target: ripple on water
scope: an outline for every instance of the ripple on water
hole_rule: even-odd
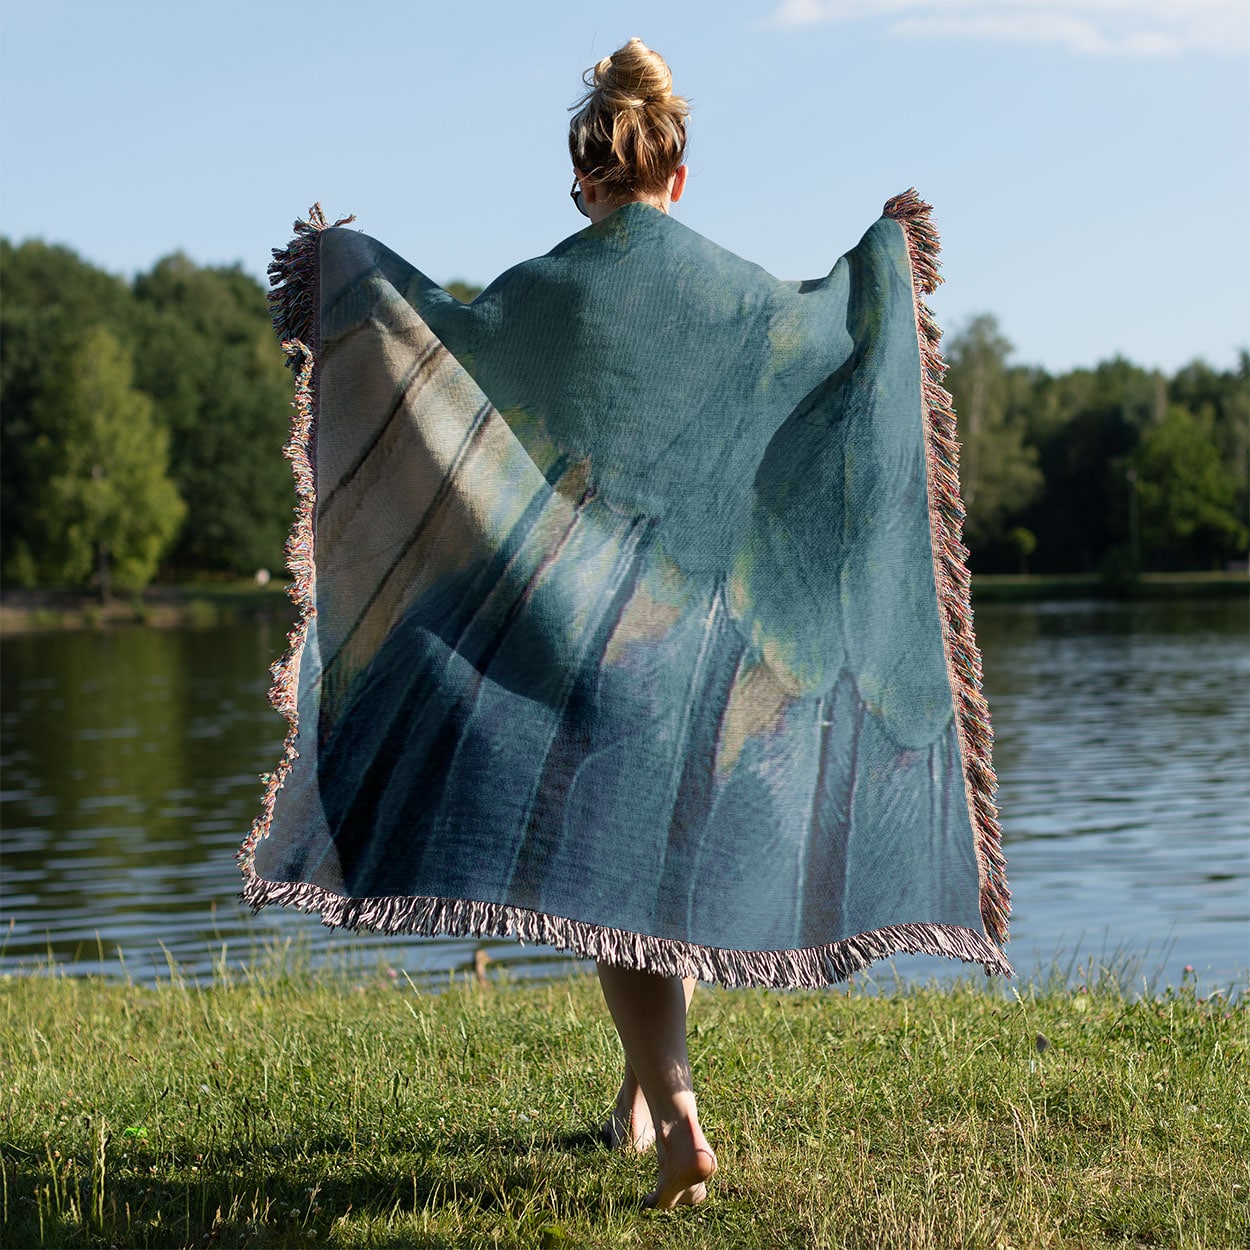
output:
[[[168,976],[168,958],[196,975],[207,975],[224,947],[240,959],[274,941],[305,941],[317,961],[386,959],[420,976],[466,967],[479,944],[519,976],[574,967],[567,956],[502,940],[414,939],[330,933],[312,916],[273,907],[254,916],[236,900],[241,883],[233,855],[259,808],[260,774],[272,768],[281,751],[283,724],[267,705],[265,666],[286,649],[281,626],[262,624],[212,630],[30,636],[6,642],[6,663],[0,671],[0,760],[4,761],[4,872],[0,879],[0,914],[15,921],[0,961],[5,969],[52,952],[84,972],[117,972],[119,948],[134,978]],[[1250,847],[1246,838],[1250,800],[1247,605],[1226,600],[1189,604],[989,604],[977,608],[977,623],[994,723],[1005,843],[1013,902],[1011,958],[1023,975],[1085,954],[1159,960],[1173,982],[1189,962],[1224,986],[1250,965]],[[904,975],[924,978],[963,967],[920,957],[896,961]]]

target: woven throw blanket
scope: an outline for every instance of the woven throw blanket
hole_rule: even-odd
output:
[[[646,203],[631,203],[502,276],[466,306],[376,240],[312,211],[271,267],[275,324],[298,375],[291,456],[300,500],[288,555],[301,614],[271,696],[291,722],[286,747],[240,855],[246,902],[314,909],[328,925],[425,934],[509,935],[637,968],[737,984],[827,985],[894,951],[953,956],[1010,975],[1003,953],[1008,905],[961,527],[953,411],[942,387],[937,329],[921,299],[938,281],[929,206],[904,193],[823,279],[783,283]]]

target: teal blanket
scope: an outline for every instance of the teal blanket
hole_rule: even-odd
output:
[[[274,701],[292,722],[285,750],[241,854],[246,902],[315,909],[327,924],[399,932],[509,935],[636,967],[734,984],[825,985],[893,951],[951,955],[1011,975],[1003,953],[1008,905],[960,522],[954,426],[933,324],[920,298],[936,281],[936,234],[912,192],[899,198],[823,279],[783,283],[647,204],[634,202],[503,275],[466,306],[376,240],[313,214],[273,264],[275,322],[298,374],[292,456],[301,506],[288,551],[301,615],[288,656],[275,667]]]

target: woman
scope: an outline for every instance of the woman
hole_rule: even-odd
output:
[[[936,238],[914,193],[900,196],[824,279],[786,284],[695,234],[667,214],[684,189],[685,109],[661,57],[635,39],[597,65],[569,132],[575,199],[592,224],[548,253],[509,270],[466,307],[377,241],[314,218],[273,264],[275,322],[300,373],[292,446],[301,505],[289,552],[302,614],[289,657],[275,669],[274,701],[293,721],[285,753],[242,854],[246,901],[312,908],[327,924],[405,932],[512,935],[593,957],[626,1056],[625,1077],[604,1135],[615,1145],[657,1148],[659,1179],[646,1201],[662,1208],[701,1202],[717,1161],[700,1127],[685,1044],[685,1016],[696,978],[732,985],[825,986],[896,950],[955,956],[1003,973],[1007,907],[990,768],[990,735],[969,608],[949,397],[938,385],[937,333],[918,295],[935,283]]]
[[[696,983],[694,978],[665,977],[599,961],[598,974],[626,1056],[624,1079],[604,1134],[607,1143],[642,1150],[655,1144],[659,1165],[659,1182],[645,1202],[662,1208],[699,1203],[706,1197],[706,1185],[718,1164],[700,1126],[687,1052],[686,1015]],[[588,71],[589,89],[570,125],[569,146],[575,173],[574,197],[580,209],[595,225],[629,201],[651,204],[666,214],[685,188],[686,100],[673,95],[671,74],[663,58],[636,38]]]

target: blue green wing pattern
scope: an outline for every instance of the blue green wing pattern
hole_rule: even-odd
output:
[[[316,232],[315,391],[310,607],[290,682],[298,714],[287,765],[246,848],[249,900],[315,907],[327,922],[422,932],[509,932],[626,963],[739,983],[823,984],[893,950],[930,950],[1010,971],[985,926],[986,861],[973,797],[934,540],[932,437],[926,423],[926,365],[905,225],[883,216],[824,279],[784,284],[645,204],[631,204],[500,278],[465,306],[376,240],[341,227]]]

